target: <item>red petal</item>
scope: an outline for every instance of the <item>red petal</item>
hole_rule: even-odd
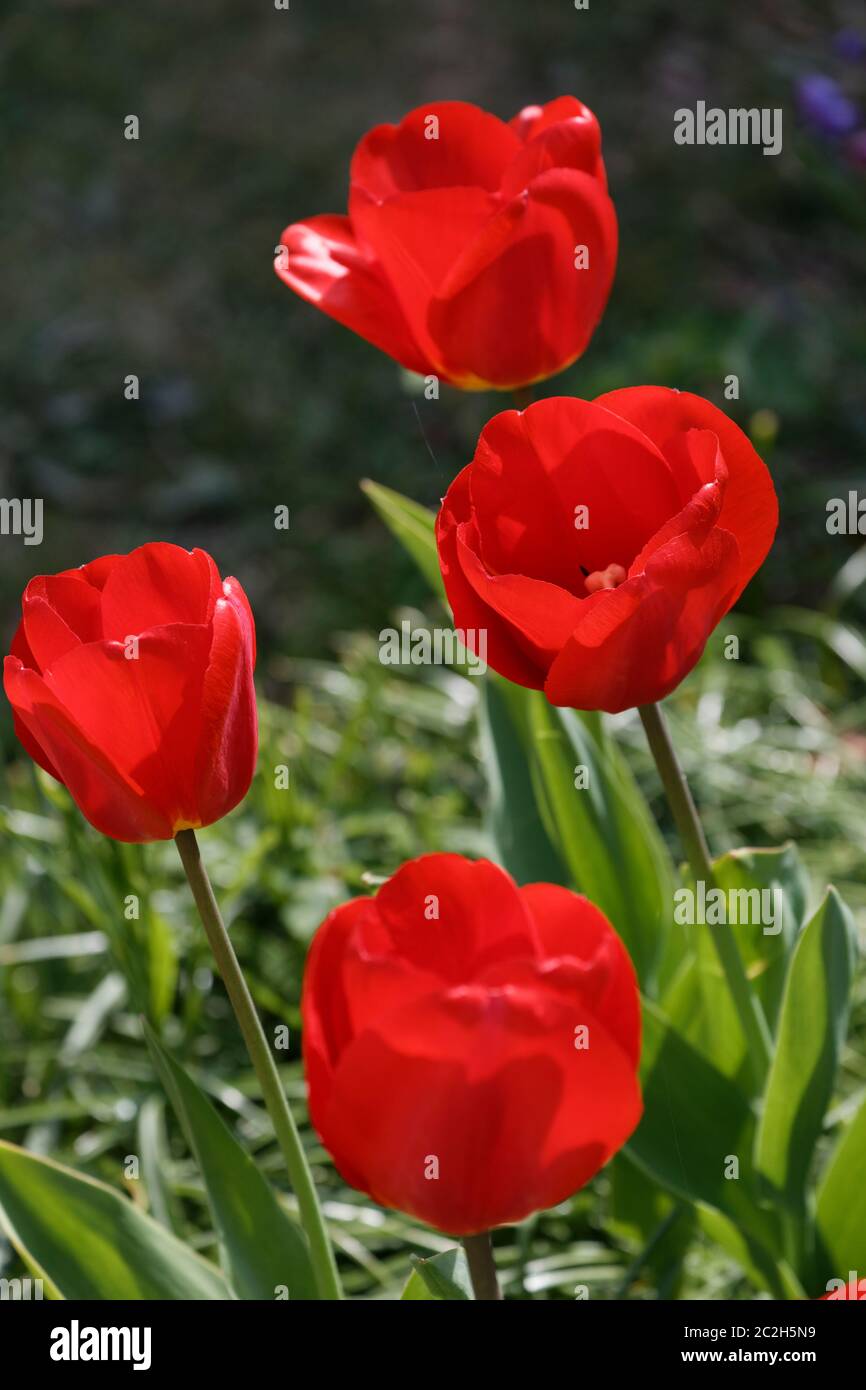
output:
[[[474,186],[493,192],[499,188],[504,169],[519,149],[519,140],[505,122],[468,102],[432,102],[410,112],[399,125],[382,124],[370,131],[358,145],[352,161],[350,179],[353,189],[361,189],[377,201],[388,199],[397,193],[458,186]],[[438,138],[428,138],[428,133],[434,129],[431,116],[438,122]]]
[[[208,825],[224,816],[242,800],[248,790],[254,773],[257,753],[257,708],[253,681],[254,643],[251,614],[240,586],[233,579],[230,590],[231,597],[217,600],[212,622],[212,642],[202,689],[194,780],[197,814],[200,825]]]
[[[4,674],[5,689],[19,720],[35,740],[38,734],[38,747],[46,749],[50,761],[34,756],[39,763],[66,785],[80,809],[96,829],[119,840],[135,842],[169,838],[173,831],[161,808],[150,803],[130,780],[78,726],[42,677],[33,671],[24,669],[12,656],[6,658]]]
[[[612,713],[662,699],[686,676],[699,659],[710,633],[730,606],[741,564],[736,539],[716,526],[706,535],[702,526],[697,524],[694,536],[687,531],[673,537],[649,556],[644,574],[638,574],[615,589],[598,593],[585,600],[580,622],[551,669],[544,689],[550,703],[583,709],[601,709]]]
[[[519,891],[535,922],[545,956],[572,958],[587,968],[580,981],[586,1002],[637,1067],[640,1054],[641,1019],[637,977],[625,946],[604,914],[586,898],[557,885],[541,883],[523,886]]]
[[[493,195],[476,186],[424,190],[400,195],[382,204],[358,201],[353,210],[353,224],[360,242],[369,248],[391,289],[425,356],[443,373],[436,335],[429,332],[430,301],[469,246],[475,242],[492,218],[498,205]]]
[[[544,682],[545,669],[532,662],[517,644],[508,624],[504,623],[489,606],[482,602],[464,574],[457,552],[458,538],[466,517],[470,515],[469,479],[472,466],[468,464],[451,484],[437,519],[437,544],[439,561],[447,597],[453,612],[455,627],[466,633],[473,629],[487,632],[487,659],[498,673],[524,687],[541,689]]]
[[[138,657],[128,659],[119,641],[79,646],[60,659],[45,678],[48,689],[89,744],[99,749],[102,756],[130,786],[136,787],[151,810],[151,819],[161,819],[164,839],[183,826],[202,824],[192,772],[200,735],[202,690],[210,640],[210,628],[177,625],[149,630],[139,637]],[[79,787],[63,764],[57,763],[64,782],[87,817],[97,823],[86,802],[87,786]],[[121,839],[126,836],[107,830]]]
[[[467,982],[497,959],[537,955],[535,928],[525,910],[514,881],[502,869],[485,860],[473,862],[452,854],[430,854],[404,864],[376,895],[377,915],[389,939],[391,948],[400,961],[450,982]]]
[[[173,544],[158,542],[146,544],[118,559],[105,582],[101,603],[104,638],[122,642],[130,635],[140,634],[152,628],[174,624],[200,625],[209,622],[219,585],[219,578],[213,560],[201,550],[191,552]]]
[[[674,467],[682,467],[683,434],[692,429],[712,431],[719,440],[729,479],[719,525],[735,536],[740,550],[741,570],[731,603],[735,602],[768,553],[773,541],[778,521],[778,503],[769,471],[739,427],[722,411],[701,397],[660,387],[623,388],[600,397],[598,403],[632,422],[648,435]]]
[[[317,1127],[343,1174],[382,1204],[408,1212],[440,1229],[461,1235],[520,1220],[533,1211],[555,1205],[583,1186],[633,1130],[640,1115],[640,1099],[632,1062],[580,1000],[569,1001],[550,991],[466,987],[418,1000],[385,1021],[380,1031],[371,1027],[347,1048],[336,1070],[331,1096]],[[590,1028],[591,1047],[578,1051],[573,1043],[578,1023]],[[439,1179],[424,1177],[431,1157],[438,1159]]]
[[[544,115],[534,123],[528,123],[526,129],[532,133],[525,136],[526,142],[505,173],[502,186],[503,196],[514,197],[528,186],[536,176],[554,168],[573,168],[589,174],[606,187],[603,163],[601,159],[601,133],[595,117],[582,103],[576,102],[580,110],[556,119]],[[559,104],[551,103],[547,112]]]
[[[679,511],[679,498],[667,462],[639,431],[593,403],[569,397],[553,397],[536,403],[523,412],[507,411],[493,418],[483,430],[470,476],[470,492],[481,539],[483,557],[490,570],[542,577],[581,597],[585,592],[580,566],[592,572],[616,562],[627,568],[636,553],[669,517]],[[576,507],[588,507],[588,528],[576,528]]]
[[[551,127],[570,120],[579,120],[586,123],[597,122],[591,110],[577,98],[565,95],[542,105],[527,105],[508,123],[523,142],[530,141]]]
[[[465,577],[480,600],[508,625],[509,633],[537,669],[546,670],[569,638],[580,616],[581,600],[557,585],[518,574],[492,575],[486,570],[473,547],[466,543],[463,536],[470,533],[470,527],[460,527],[457,536],[457,558]]]
[[[527,192],[506,205],[466,248],[431,304],[429,326],[448,374],[454,377],[470,375],[474,381],[506,389],[541,379],[569,365],[583,351],[601,315],[612,282],[616,259],[617,230],[613,205],[596,180],[583,172],[564,169],[550,171],[535,179]],[[575,268],[575,247],[587,246],[590,265],[584,270]]]
[[[288,251],[288,263],[284,268],[278,258],[274,265],[278,276],[303,298],[395,359],[409,370],[426,375],[435,370],[417,344],[396,299],[379,266],[359,249],[348,217],[320,216],[287,227],[280,239]]]

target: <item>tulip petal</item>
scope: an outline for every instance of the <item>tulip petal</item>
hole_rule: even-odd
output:
[[[276,274],[295,292],[337,321],[394,358],[410,371],[424,374],[434,369],[417,344],[394,294],[373,258],[359,248],[348,217],[325,215],[287,226],[280,239],[288,254],[285,266],[279,257],[275,263]]]
[[[584,968],[581,984],[586,1002],[637,1067],[640,1054],[641,1021],[637,977],[626,948],[602,912],[584,896],[576,894],[559,885],[537,883],[523,886],[519,891],[536,925],[544,954],[550,958],[562,957],[574,960]]]
[[[106,580],[101,599],[103,634],[107,641],[125,641],[128,636],[140,634],[150,629],[175,624],[201,625],[209,622],[220,587],[218,573],[212,559],[202,550],[189,551],[170,543],[150,543],[118,558]]]
[[[581,355],[600,317],[611,287],[616,261],[617,225],[612,203],[596,179],[575,169],[559,169],[540,174],[523,194],[505,205],[466,247],[429,305],[429,330],[438,347],[445,372],[456,379],[465,378],[502,389],[513,389],[561,370]],[[576,247],[587,247],[588,267],[576,268]],[[503,333],[503,305],[507,305],[508,333]]]
[[[524,687],[539,689],[543,687],[545,673],[513,641],[507,624],[489,607],[481,601],[464,573],[458,553],[458,538],[471,508],[469,492],[470,465],[462,470],[449,489],[437,519],[437,542],[439,561],[446,593],[458,627],[466,633],[472,630],[486,632],[486,654],[490,663],[498,673]]]
[[[502,195],[508,198],[516,196],[530,185],[533,179],[550,169],[569,168],[580,170],[597,179],[602,188],[606,187],[604,168],[601,158],[601,135],[597,120],[591,111],[580,102],[575,102],[581,110],[554,120],[549,114],[526,124],[525,144],[505,171],[502,186]]]
[[[90,582],[83,568],[50,576],[38,576],[29,582],[22,598],[22,614],[35,669],[44,670],[56,659],[78,643],[99,640],[102,636],[102,625],[99,589]]]
[[[557,1204],[585,1184],[634,1129],[640,1114],[640,1099],[632,1062],[580,1000],[566,1001],[553,992],[468,986],[424,998],[388,1018],[387,1039],[371,1027],[345,1051],[334,1076],[331,1098],[316,1126],[344,1176],[367,1190],[379,1203],[406,1211],[442,1230],[462,1235],[521,1220],[531,1212]],[[580,1051],[573,1045],[578,1024],[588,1027],[591,1046]],[[436,1160],[437,1176],[431,1180],[431,1158]]]
[[[549,580],[581,598],[586,594],[580,567],[591,572],[617,562],[627,568],[636,553],[681,505],[668,463],[640,431],[593,403],[570,397],[553,397],[532,405],[521,413],[509,410],[493,418],[485,428],[471,468],[469,487],[487,566],[498,573],[514,573]]]
[[[249,609],[244,596],[243,605],[235,596],[217,599],[212,618],[212,642],[201,692],[200,707],[196,714],[199,732],[194,775],[198,821],[204,827],[226,814],[244,798],[254,774],[257,754],[257,709],[253,679],[254,655]],[[236,582],[227,580],[226,585],[232,595],[242,592]]]
[[[7,656],[4,666],[4,686],[18,720],[46,752],[45,759],[34,756],[40,764],[67,787],[82,812],[96,829],[119,840],[135,842],[169,838],[172,833],[170,822],[142,793],[142,789],[129,779],[78,726],[42,676],[32,670],[23,668],[16,658]]]
[[[537,669],[545,671],[570,636],[580,616],[581,600],[557,585],[518,574],[492,575],[485,569],[473,546],[464,539],[470,528],[460,527],[457,532],[457,557],[463,573],[477,596],[486,606],[507,623],[512,639],[518,639],[522,650]]]
[[[711,631],[731,605],[738,580],[740,556],[735,537],[717,527],[702,538],[698,529],[693,537],[687,531],[672,538],[649,557],[644,571],[614,589],[595,594],[585,601],[579,625],[549,670],[545,692],[552,704],[581,709],[599,709],[612,713],[662,699],[686,676],[699,659]]]
[[[460,186],[482,188],[494,193],[499,188],[504,170],[520,149],[520,141],[507,123],[467,102],[434,102],[411,111],[398,125],[381,124],[366,134],[357,147],[351,164],[350,181],[353,190],[359,189],[378,202],[400,193]]]
[[[718,524],[737,537],[742,567],[732,602],[736,601],[769,552],[778,522],[778,504],[769,471],[741,429],[721,410],[700,396],[659,387],[640,387],[617,390],[599,398],[599,404],[637,425],[670,461],[672,467],[682,466],[683,436],[689,430],[711,430],[718,438],[730,479]]]
[[[595,119],[589,108],[577,98],[568,94],[541,105],[527,105],[508,123],[524,143],[530,141],[550,128],[565,121]]]
[[[128,783],[138,787],[149,804],[158,809],[164,825],[170,827],[160,838],[175,834],[177,829],[201,824],[193,772],[205,670],[211,633],[207,626],[176,625],[148,630],[138,639],[138,657],[128,658],[121,642],[107,642],[76,647],[54,664],[44,681],[81,734]],[[64,783],[88,818],[92,819],[82,791],[58,762]],[[117,839],[126,837],[110,829]]]
[[[466,981],[502,957],[537,955],[537,935],[513,881],[501,868],[485,860],[470,861],[453,854],[429,854],[407,863],[379,890],[376,900],[377,916],[389,937],[392,951],[400,960],[447,981]]]
[[[475,242],[493,217],[497,207],[495,196],[478,187],[430,188],[400,195],[382,203],[359,200],[353,205],[352,222],[361,244],[369,249],[394,293],[415,340],[430,361],[436,363],[439,374],[448,376],[439,365],[441,356],[435,333],[431,333],[428,315],[431,300],[469,244]]]

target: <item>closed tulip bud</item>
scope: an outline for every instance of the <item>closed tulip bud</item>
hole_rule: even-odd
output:
[[[257,747],[257,715],[254,689],[255,639],[253,618],[243,590],[235,579],[221,580],[215,562],[202,550],[187,551],[169,543],[150,543],[124,556],[108,555],[74,570],[32,579],[22,598],[22,617],[4,666],[4,687],[14,710],[16,733],[33,760],[64,785],[91,824],[114,839],[133,842],[172,838],[179,830],[205,826],[221,818],[245,796],[254,771]]]

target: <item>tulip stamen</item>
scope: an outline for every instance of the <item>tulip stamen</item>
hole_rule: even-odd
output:
[[[584,576],[585,588],[591,594],[603,590],[614,589],[624,582],[627,577],[626,571],[620,564],[612,563],[605,569],[590,573],[583,566],[579,566]]]

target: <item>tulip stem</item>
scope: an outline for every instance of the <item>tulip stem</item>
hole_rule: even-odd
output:
[[[638,707],[639,713],[691,871],[696,881],[703,880],[708,890],[715,885],[715,874],[707,842],[691,792],[671,740],[666,720],[658,703]],[[751,991],[735,938],[728,925],[708,925],[746,1041],[756,1079],[762,1085],[769,1069],[772,1049],[770,1033],[760,1002]]]
[[[277,1068],[248,987],[220,912],[202,859],[194,830],[178,831],[175,841],[205,932],[231,1003],[259,1083],[268,1113],[285,1160],[291,1184],[297,1199],[301,1222],[307,1237],[316,1284],[321,1298],[330,1300],[343,1298],[332,1246],[324,1222],[317,1195],[300,1137],[281,1085]]]
[[[491,1240],[489,1231],[464,1237],[463,1242],[473,1289],[476,1301],[502,1301],[502,1295],[498,1281]]]

